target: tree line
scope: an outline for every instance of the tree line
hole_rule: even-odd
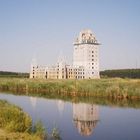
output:
[[[11,77],[16,78],[29,78],[29,73],[13,72],[5,71],[0,71],[0,77],[9,77],[13,78]]]
[[[128,78],[140,78],[140,69],[118,69],[116,70],[109,70],[101,71],[100,73],[101,77],[113,77]]]
[[[140,78],[140,69],[118,69],[114,70],[108,70],[100,71],[100,74],[101,78],[105,78],[109,77],[109,78],[113,77],[128,78]],[[11,77],[16,78],[29,78],[29,73],[14,72],[4,71],[0,71],[0,77],[9,77],[13,78]]]

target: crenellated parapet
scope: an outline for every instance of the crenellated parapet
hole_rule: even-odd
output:
[[[79,34],[79,35],[76,39],[74,43],[74,45],[87,44],[92,44],[99,45],[99,44],[95,36],[92,32],[91,30],[82,30]]]

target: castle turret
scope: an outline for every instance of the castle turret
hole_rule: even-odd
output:
[[[94,34],[89,30],[84,30],[80,32],[78,38],[75,40],[74,45],[73,62],[73,66],[75,67],[79,67],[83,66],[85,69],[85,79],[87,79],[100,78],[99,71],[99,45],[100,45],[97,40]]]

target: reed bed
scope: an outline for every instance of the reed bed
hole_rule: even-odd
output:
[[[18,139],[27,140],[41,140],[45,138],[45,129],[43,129],[43,126],[39,125],[32,126],[32,121],[31,117],[20,108],[3,100],[0,100],[0,139],[7,140],[11,139],[12,140],[20,140]],[[32,131],[35,129],[37,131]],[[39,126],[41,127],[38,127]],[[39,129],[36,129],[37,128]]]
[[[15,78],[0,78],[0,91],[8,91],[17,93],[22,94],[36,93],[44,95],[47,94],[52,94],[55,96],[59,95],[77,97],[100,97],[116,99],[140,99],[140,79],[131,79],[111,78],[107,79],[79,80],[55,80],[35,79],[27,79],[21,78],[23,79]]]

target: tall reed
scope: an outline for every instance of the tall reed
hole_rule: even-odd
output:
[[[117,98],[123,99],[126,98],[131,99],[140,98],[140,79],[129,79],[113,78],[107,79],[79,80],[54,80],[34,79],[29,79],[9,78],[0,78],[0,90],[3,91],[9,91],[13,92],[26,94],[31,93],[36,93],[60,95],[69,96],[75,96],[80,97],[78,96],[89,97],[94,96],[98,97]]]

